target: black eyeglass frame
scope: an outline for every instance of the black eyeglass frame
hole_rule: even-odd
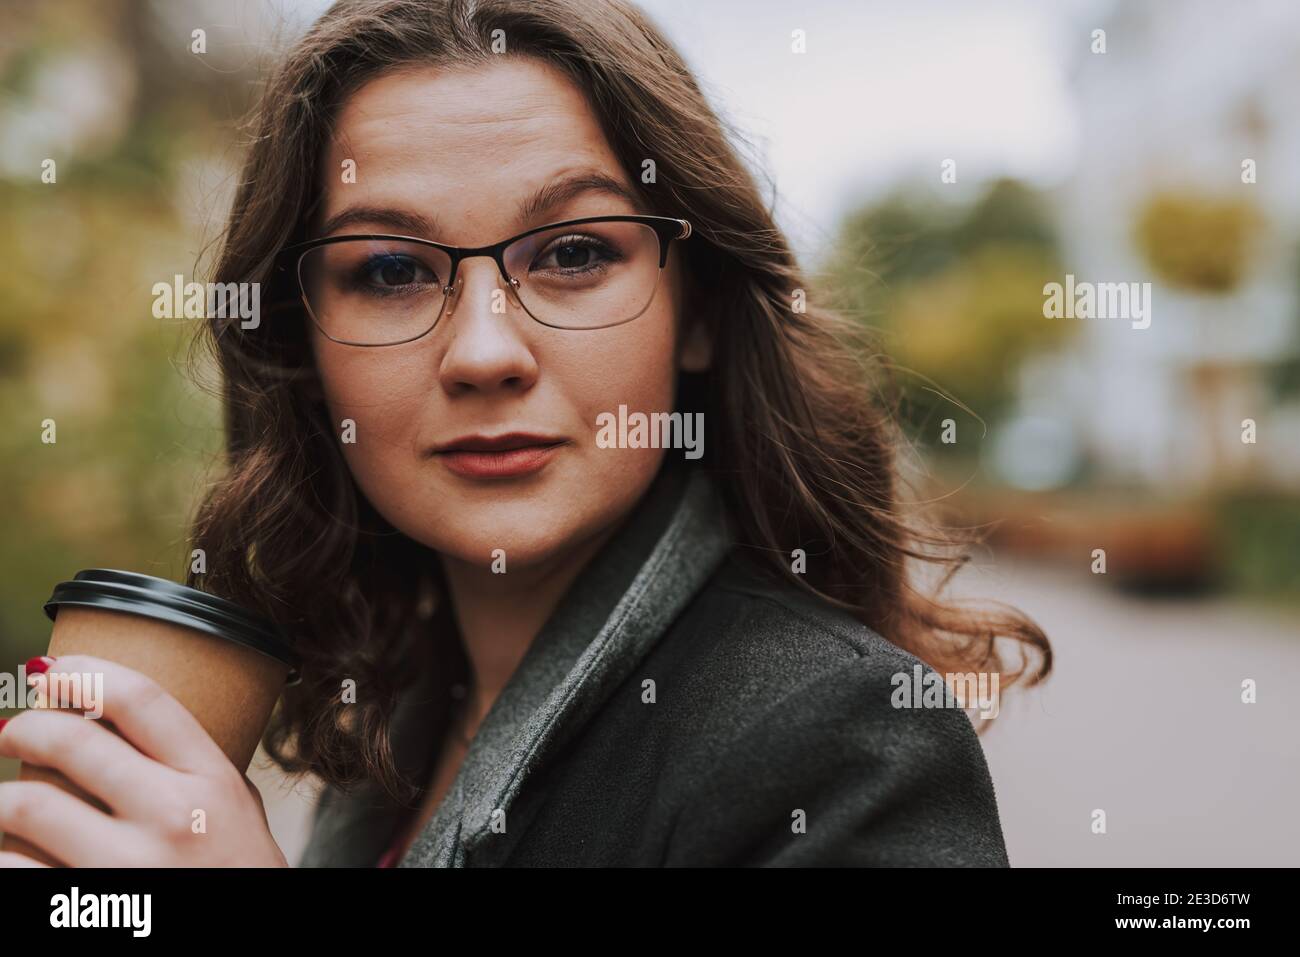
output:
[[[661,274],[667,263],[671,242],[675,239],[685,240],[693,233],[689,220],[650,215],[607,215],[567,220],[536,227],[493,244],[479,247],[458,247],[422,238],[396,234],[354,234],[324,237],[284,246],[275,256],[275,267],[282,272],[293,271],[303,304],[309,316],[323,335],[335,342],[365,348],[405,344],[423,337],[433,330],[445,311],[447,303],[454,294],[459,265],[464,259],[486,256],[494,260],[502,277],[513,291],[517,302],[532,319],[543,325],[568,331],[587,331],[621,325],[639,318],[654,300],[654,292],[639,313],[627,319],[598,326],[559,326],[543,321],[533,314],[518,295],[519,281],[507,272],[504,253],[509,246],[532,235],[561,228],[599,222],[630,222],[649,226],[656,234],[659,245],[659,269]],[[397,240],[432,247],[446,253],[452,262],[439,311],[428,327],[420,333],[398,341],[381,343],[362,343],[338,339],[330,335],[316,318],[306,294],[301,274],[301,263],[306,254],[319,247],[356,240]],[[660,283],[657,277],[655,291]]]

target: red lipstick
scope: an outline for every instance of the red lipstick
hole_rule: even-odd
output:
[[[516,432],[496,436],[470,435],[451,440],[438,446],[433,454],[454,473],[466,478],[508,478],[532,473],[541,469],[568,440],[558,437]]]

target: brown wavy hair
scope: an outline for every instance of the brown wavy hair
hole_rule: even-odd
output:
[[[456,672],[456,636],[444,616],[443,579],[431,552],[383,522],[354,485],[324,406],[296,293],[272,267],[281,246],[304,238],[319,196],[320,160],[342,99],[382,72],[406,65],[485,64],[502,55],[535,57],[562,69],[584,92],[615,154],[631,175],[653,158],[657,183],[630,176],[653,213],[691,220],[695,235],[681,246],[687,313],[704,321],[713,340],[713,368],[700,380],[698,397],[712,426],[709,462],[744,548],[774,575],[833,603],[941,672],[998,671],[1003,684],[1036,683],[1051,670],[1051,648],[1041,629],[1015,609],[972,609],[937,597],[964,559],[963,538],[924,522],[916,505],[905,503],[898,452],[904,447],[891,368],[863,323],[827,308],[797,263],[733,142],[746,142],[715,115],[681,57],[642,11],[617,0],[340,0],[289,50],[264,89],[212,280],[263,283],[264,321],[254,333],[239,329],[237,320],[210,319],[197,343],[217,362],[226,433],[225,471],[204,497],[194,521],[191,546],[206,550],[208,572],[188,582],[263,612],[291,636],[302,659],[302,683],[286,689],[262,743],[286,772],[311,771],[339,788],[370,778],[400,802],[413,799],[417,787],[398,771],[390,741],[390,720],[404,674],[432,668],[446,686]],[[913,580],[920,566],[947,571],[937,587],[922,587]],[[789,557],[796,547],[808,553],[806,573],[794,574]],[[1010,674],[999,647],[1009,640],[1019,652]],[[493,53],[493,31],[503,30],[509,53]],[[356,703],[343,702],[344,680],[356,681]]]

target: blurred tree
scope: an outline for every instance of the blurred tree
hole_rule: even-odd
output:
[[[1139,209],[1135,230],[1138,247],[1163,282],[1171,287],[1200,293],[1226,293],[1236,288],[1241,282],[1250,259],[1251,240],[1262,224],[1262,217],[1253,203],[1238,197],[1217,198],[1189,192],[1160,192],[1150,197]]]
[[[0,541],[0,653],[17,662],[44,649],[49,627],[40,607],[55,582],[96,564],[174,576],[182,568],[187,521],[220,438],[220,416],[213,399],[196,389],[178,366],[195,325],[152,317],[152,284],[193,272],[204,243],[213,238],[196,228],[194,166],[232,155],[237,121],[253,92],[254,69],[220,69],[189,54],[189,29],[213,20],[202,4],[109,0],[94,4],[57,1],[44,4],[6,4],[0,60],[0,204],[6,228],[0,231],[0,441],[0,483],[7,505],[6,534]],[[42,183],[40,161],[47,156],[57,161],[57,181]],[[54,419],[56,443],[42,443],[42,421]]]
[[[1021,183],[1006,179],[993,182],[973,205],[966,208],[937,204],[918,189],[904,188],[847,218],[840,232],[836,253],[823,273],[836,305],[861,317],[884,333],[886,349],[906,373],[901,379],[907,421],[933,439],[934,422],[945,417],[963,418],[959,406],[935,393],[943,392],[987,421],[1001,413],[1014,393],[1014,371],[1025,356],[1068,335],[1068,326],[1043,320],[1043,285],[1060,275],[1055,234],[1037,196]]]

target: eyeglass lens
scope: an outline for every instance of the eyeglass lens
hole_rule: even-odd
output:
[[[640,315],[650,303],[658,281],[660,252],[658,234],[644,223],[614,221],[574,224],[527,235],[506,247],[503,256],[507,273],[518,282],[514,290],[526,312],[541,323],[562,328],[594,328],[626,322]],[[401,239],[353,239],[317,246],[305,253],[299,263],[299,277],[304,297],[315,321],[332,339],[359,344],[391,344],[413,339],[428,331],[443,312],[452,263],[450,255],[434,246]]]

